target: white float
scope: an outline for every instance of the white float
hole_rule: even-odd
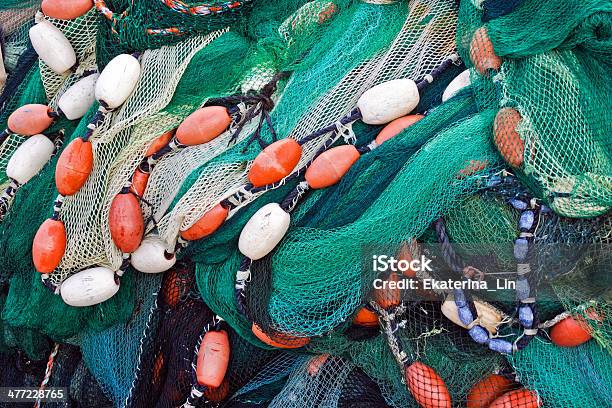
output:
[[[33,47],[41,60],[47,64],[51,70],[58,74],[62,75],[68,71],[75,65],[77,60],[75,52],[71,44],[62,32],[49,21],[43,19],[29,29],[29,36]]]
[[[168,254],[166,251],[166,244],[156,235],[150,235],[145,238],[137,250],[131,254],[131,265],[137,270],[144,273],[160,273],[168,270],[176,264],[176,256],[173,254]]]
[[[77,273],[69,277],[61,284],[60,291],[61,296],[64,302],[70,306],[81,307],[96,305],[109,299],[116,294],[119,289],[119,285],[115,282],[114,275],[114,271],[105,267],[95,267]]]
[[[70,120],[78,119],[83,117],[95,101],[95,87],[99,74],[96,73],[83,78],[68,88],[60,98],[58,102],[58,106],[62,113]]]
[[[97,81],[95,91],[95,98],[109,109],[114,109],[122,105],[129,97],[135,88],[138,82],[141,70],[139,61],[133,56],[129,54],[121,54],[111,60],[101,73]]]
[[[442,101],[445,102],[456,94],[462,89],[470,85],[471,84],[470,77],[470,73],[469,69],[464,71],[454,78],[448,85],[444,91],[442,97]]]
[[[257,260],[262,258],[272,251],[285,235],[289,227],[290,221],[290,215],[282,209],[278,203],[271,203],[264,206],[254,214],[244,227],[240,235],[238,246],[241,253],[253,260]]]
[[[16,150],[11,157],[7,165],[6,170],[7,176],[21,184],[25,184],[33,177],[40,172],[51,157],[54,151],[55,147],[52,141],[42,134],[37,134],[26,139]]]
[[[474,303],[479,319],[480,319],[479,324],[492,334],[496,333],[498,327],[503,319],[503,316],[493,307],[485,303],[475,300]],[[458,315],[457,307],[454,301],[454,297],[451,295],[446,298],[441,307],[442,313],[450,320],[459,326],[467,329],[467,326],[462,323]]]
[[[366,91],[359,99],[357,105],[362,115],[362,121],[366,123],[375,125],[388,123],[397,118],[407,115],[416,108],[420,100],[419,91],[415,82],[409,79],[397,79],[380,84]]]

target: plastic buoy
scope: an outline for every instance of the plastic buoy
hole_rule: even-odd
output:
[[[423,408],[451,408],[451,398],[446,385],[439,375],[430,367],[420,362],[415,362],[405,369],[405,376],[407,385],[411,393],[419,405]]]
[[[43,13],[47,16],[53,18],[65,20],[72,20],[84,15],[93,7],[93,0],[43,0],[41,6]]]
[[[50,139],[43,135],[39,134],[30,137],[16,149],[6,166],[6,172],[7,176],[21,184],[25,184],[32,178],[40,172],[52,156],[55,149],[55,145]]]
[[[325,188],[337,183],[348,171],[353,164],[360,158],[360,154],[353,145],[345,145],[335,147],[324,152],[315,159],[306,171],[305,178],[311,188],[316,189]]]
[[[331,356],[328,354],[322,354],[312,358],[308,363],[306,370],[311,377],[316,377],[319,373],[324,365]]]
[[[86,76],[68,88],[60,98],[58,102],[58,107],[67,119],[72,120],[78,119],[84,116],[95,101],[95,86],[99,76],[97,73]]]
[[[387,285],[380,289],[375,289],[373,297],[376,302],[384,309],[388,309],[396,306],[400,304],[401,300],[401,292],[397,285],[399,281],[399,277],[397,273],[391,273],[387,279],[383,280],[382,285]]]
[[[523,164],[524,158],[524,142],[520,137],[516,129],[517,126],[522,119],[520,113],[516,110],[512,108],[502,108],[497,114],[494,121],[494,141],[500,153],[511,166],[517,168]]]
[[[359,99],[357,105],[361,113],[363,122],[367,124],[379,125],[388,123],[395,119],[399,118],[408,114],[418,106],[420,99],[419,91],[415,82],[409,79],[398,79],[382,83],[366,91]]]
[[[454,78],[448,85],[444,91],[442,97],[442,101],[444,102],[451,98],[455,95],[462,89],[470,85],[471,83],[470,77],[470,73],[469,69],[467,69]]]
[[[285,349],[293,349],[300,348],[306,345],[310,342],[309,338],[291,336],[286,334],[270,336],[264,332],[262,330],[255,322],[252,326],[252,331],[255,336],[261,341],[266,344],[273,347]]]
[[[497,374],[492,374],[475,384],[471,389],[467,397],[467,408],[488,408],[493,401],[505,393],[511,390],[513,382],[505,377]]]
[[[52,124],[54,119],[50,115],[50,109],[47,105],[37,104],[27,104],[15,110],[9,117],[7,122],[7,126],[10,131],[16,134],[26,136],[30,136],[41,133],[47,129]]]
[[[176,262],[176,257],[174,253],[170,253],[166,251],[166,246],[159,236],[155,235],[150,235],[145,238],[137,249],[131,254],[130,261],[133,267],[137,270],[144,273],[161,273],[166,271],[173,267]]]
[[[269,203],[258,210],[249,220],[242,230],[239,239],[238,246],[241,253],[253,260],[261,259],[271,252],[282,239],[288,230],[290,222],[290,215],[280,207],[279,203]]]
[[[132,180],[132,191],[136,194],[141,197],[144,195],[148,182],[150,175],[149,173],[143,173],[140,169],[136,169],[133,175]]]
[[[174,129],[164,133],[153,140],[153,141],[145,153],[145,157],[149,157],[156,153],[170,142],[176,131]]]
[[[119,284],[115,282],[114,271],[105,267],[96,267],[76,273],[65,280],[60,287],[60,293],[62,298],[65,303],[71,306],[80,307],[90,306],[101,303],[109,299],[117,293],[119,289]]]
[[[366,327],[373,327],[378,326],[379,323],[378,316],[375,312],[371,311],[365,307],[362,307],[359,311],[355,316],[352,323],[359,326]]]
[[[124,253],[131,253],[137,250],[141,243],[144,231],[144,220],[138,199],[133,193],[120,193],[116,195],[111,204],[109,216],[109,225],[111,237],[116,246]]]
[[[71,44],[62,31],[57,28],[50,22],[44,19],[39,22],[30,28],[29,33],[30,40],[34,49],[40,58],[51,70],[60,75],[67,73],[77,62],[76,54]]]
[[[51,219],[47,219],[40,226],[34,238],[32,246],[32,256],[34,265],[37,271],[41,273],[50,273],[54,271],[60,263],[65,253],[67,237],[65,227],[62,221]]]
[[[221,106],[209,106],[199,109],[194,112],[185,119],[178,128],[176,132],[176,138],[182,145],[193,146],[209,142],[225,132],[231,123],[232,119],[228,113],[226,108]]]
[[[291,172],[299,162],[302,153],[302,149],[295,139],[287,138],[273,143],[266,147],[255,159],[252,166],[249,171],[248,176],[249,181],[256,187],[259,187],[278,182],[291,173]]]
[[[129,54],[120,54],[111,60],[106,66],[100,75],[96,83],[95,92],[95,97],[105,108],[114,109],[122,105],[133,92],[138,82],[141,71],[140,63],[137,58]]]
[[[541,407],[541,403],[537,394],[533,391],[525,389],[518,389],[520,390],[511,391],[496,399],[488,408],[537,408]]]
[[[66,147],[60,156],[56,165],[55,178],[56,186],[59,193],[65,196],[69,196],[74,194],[80,190],[87,180],[93,168],[93,148],[91,143],[80,138],[76,138]]]
[[[567,317],[554,325],[550,331],[550,338],[555,345],[562,347],[575,347],[588,341],[592,338],[591,333],[591,329],[587,322],[582,317]]]
[[[199,220],[186,230],[180,232],[181,237],[186,240],[191,241],[197,240],[213,234],[225,221],[229,213],[229,209],[224,207],[220,204],[217,204],[210,210],[205,213]]]
[[[229,362],[230,356],[230,345],[228,335],[226,331],[223,330],[219,331],[210,331],[205,334],[200,346],[198,353],[196,371],[198,384],[215,388],[221,385],[225,376]]]
[[[489,70],[499,71],[502,61],[500,57],[495,53],[493,45],[488,35],[487,29],[485,27],[481,27],[474,32],[470,45],[470,59],[476,70],[485,76]]]
[[[396,136],[404,130],[419,121],[425,117],[419,114],[415,114],[398,118],[394,120],[385,126],[377,136],[375,140],[378,145],[380,145],[385,142]]]

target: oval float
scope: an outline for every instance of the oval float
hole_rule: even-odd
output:
[[[471,83],[470,77],[470,73],[469,69],[467,69],[454,78],[448,85],[444,91],[442,97],[442,101],[444,102],[451,98],[455,95],[462,89],[470,85]]]
[[[253,323],[252,328],[252,332],[259,340],[268,345],[276,348],[287,349],[293,349],[300,348],[306,345],[310,342],[309,338],[300,337],[296,337],[284,334],[279,334],[272,336],[270,336],[266,333],[255,323]]]
[[[77,273],[69,277],[61,284],[60,293],[63,300],[67,305],[78,307],[83,307],[95,305],[103,302],[109,299],[116,294],[119,289],[119,284],[115,282],[114,271],[105,267],[95,267]]]
[[[111,60],[104,69],[97,80],[95,90],[95,97],[105,108],[114,109],[122,105],[133,92],[138,82],[141,70],[139,61],[133,56],[129,54],[121,54]]]
[[[571,317],[567,317],[554,325],[550,332],[550,338],[555,345],[562,347],[575,347],[589,341],[592,337],[590,333],[591,329],[584,319],[580,317],[575,318]]]
[[[377,136],[375,140],[378,145],[382,144],[388,140],[394,137],[410,126],[424,118],[424,116],[419,114],[415,114],[398,118],[392,121],[384,127],[381,131]]]
[[[502,157],[513,167],[518,168],[523,164],[524,156],[524,142],[520,137],[516,129],[522,118],[519,112],[512,108],[502,108],[497,114],[494,121],[494,141]]]
[[[93,148],[91,143],[80,138],[76,138],[67,146],[61,154],[56,165],[55,178],[56,186],[58,191],[61,195],[68,196],[75,194],[86,182],[93,168]]]
[[[173,129],[159,136],[155,139],[153,141],[145,153],[145,157],[149,157],[156,153],[168,144],[171,140],[175,133],[175,130]]]
[[[224,207],[219,203],[203,215],[199,220],[186,230],[180,232],[181,237],[186,240],[191,241],[197,240],[213,234],[225,221],[229,213],[229,209]]]
[[[321,354],[310,359],[306,368],[307,371],[310,376],[313,377],[317,376],[327,361],[331,356],[328,354]]]
[[[30,28],[29,33],[30,40],[34,49],[42,61],[52,70],[57,74],[61,75],[69,71],[77,62],[76,54],[71,44],[64,34],[56,27],[48,21],[43,19],[32,27]]]
[[[505,377],[496,374],[492,374],[475,384],[471,389],[467,396],[467,408],[488,408],[493,401],[511,389],[513,385],[513,382]]]
[[[50,218],[44,221],[39,228],[34,238],[32,246],[32,256],[34,265],[37,271],[41,273],[52,273],[60,263],[65,253],[67,237],[65,227],[62,221],[56,220]]]
[[[476,300],[474,300],[474,304],[479,318],[480,316],[480,325],[485,328],[492,334],[495,334],[499,325],[504,317],[491,306]],[[467,329],[467,326],[462,323],[458,315],[457,307],[454,301],[454,297],[450,294],[443,303],[441,309],[442,313],[450,320],[459,326]]]
[[[538,395],[533,391],[525,389],[520,389],[518,390],[512,391],[505,394],[494,401],[488,408],[539,408],[541,405]]]
[[[211,141],[226,131],[231,123],[232,119],[228,113],[226,108],[221,106],[209,106],[198,109],[185,119],[178,128],[176,132],[176,138],[181,144],[189,146],[199,145]]]
[[[373,297],[376,302],[384,309],[388,309],[399,305],[401,301],[401,292],[397,285],[399,281],[399,277],[397,273],[391,273],[388,278],[383,281],[382,285],[384,285],[382,289],[375,289]],[[390,285],[391,281],[395,284]]]
[[[132,191],[140,197],[144,195],[146,189],[150,175],[151,174],[143,172],[138,168],[134,173],[132,179],[132,183],[131,187]]]
[[[27,104],[17,109],[9,116],[7,124],[8,129],[13,133],[25,136],[30,136],[41,133],[47,129],[52,124],[54,119],[49,115],[50,111],[49,107],[47,105],[39,104]]]
[[[137,249],[131,255],[130,260],[133,267],[137,270],[144,273],[159,273],[167,271],[175,265],[176,261],[176,256],[167,252],[165,243],[156,235],[150,235],[145,238]]]
[[[278,182],[291,173],[291,172],[299,162],[303,150],[296,140],[290,138],[286,138],[273,143],[266,147],[255,159],[252,166],[249,171],[248,176],[249,181],[256,187],[259,187]]]
[[[451,408],[451,398],[445,383],[437,373],[430,367],[420,362],[415,362],[405,369],[405,377],[408,388],[419,405],[424,408]]]
[[[7,176],[21,184],[25,184],[33,177],[40,172],[52,156],[55,149],[54,143],[42,134],[32,136],[23,142],[15,151],[7,164],[6,171]]]
[[[241,253],[253,260],[261,259],[271,252],[282,239],[288,230],[290,222],[290,215],[282,209],[278,203],[269,203],[261,208],[254,214],[243,228],[239,238],[238,246]]]
[[[373,327],[378,326],[379,323],[378,316],[375,312],[371,311],[365,307],[362,307],[359,311],[355,316],[352,323],[359,326],[368,327]]]
[[[470,59],[476,70],[483,75],[487,75],[490,70],[497,71],[500,69],[502,61],[500,57],[496,55],[493,45],[488,35],[487,29],[485,27],[481,27],[474,32],[470,45]]]
[[[198,384],[215,388],[221,385],[225,376],[228,367],[230,356],[230,345],[228,335],[226,331],[222,330],[220,331],[210,331],[205,334],[199,348],[197,359],[197,366],[196,371]]]
[[[137,250],[141,243],[144,231],[144,220],[138,199],[133,193],[120,193],[116,195],[111,204],[109,215],[109,225],[111,237],[116,246],[124,253],[131,253]]]
[[[43,13],[47,16],[53,18],[65,20],[72,20],[84,15],[93,7],[93,0],[43,0],[41,6]]]
[[[379,125],[388,123],[395,119],[399,118],[408,114],[418,106],[420,99],[419,91],[415,82],[409,79],[398,79],[382,83],[366,91],[359,99],[357,105],[362,115],[362,121],[367,124]]]
[[[315,159],[308,168],[305,174],[305,178],[311,188],[316,189],[325,188],[335,184],[345,175],[353,164],[360,158],[360,154],[353,145],[344,145],[335,147],[324,152]]]
[[[95,87],[99,74],[95,73],[83,78],[68,88],[60,98],[58,102],[58,106],[62,113],[70,120],[78,119],[84,116],[95,101]]]

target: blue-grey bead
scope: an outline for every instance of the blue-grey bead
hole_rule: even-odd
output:
[[[518,261],[522,261],[526,259],[528,252],[529,248],[529,244],[526,238],[519,238],[515,240],[514,249],[514,256]]]
[[[547,214],[552,212],[551,208],[545,205],[541,205],[540,209],[541,213]]]
[[[502,179],[499,175],[495,175],[490,177],[489,178],[487,181],[487,186],[489,187],[493,187],[498,185],[501,184],[502,180]]]
[[[514,198],[510,200],[510,203],[515,209],[520,210],[525,210],[527,207],[527,203],[525,203],[525,202],[515,198]]]
[[[519,309],[519,320],[522,326],[525,327],[529,328],[532,326],[534,317],[531,308],[527,305],[522,305]]]
[[[453,293],[454,297],[455,303],[458,307],[462,307],[466,305],[466,299],[464,291],[461,289],[455,289]]]
[[[464,307],[458,307],[458,315],[460,319],[463,324],[468,325],[474,321],[474,317],[470,309],[466,306]]]
[[[528,281],[528,280],[523,277],[519,277],[516,281],[516,296],[518,300],[522,300],[526,299],[530,297],[530,285]]]
[[[535,218],[535,215],[533,211],[529,210],[522,212],[522,213],[520,217],[519,224],[519,228],[527,230],[530,230],[533,226]]]
[[[489,343],[489,348],[494,351],[505,354],[511,354],[513,349],[513,344],[505,340],[499,339],[491,339]]]
[[[490,341],[488,331],[482,327],[478,325],[476,325],[469,330],[470,335],[474,341],[480,344],[485,344],[489,342]]]

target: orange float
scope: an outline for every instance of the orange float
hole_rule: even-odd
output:
[[[574,347],[582,344],[588,341],[592,338],[591,333],[591,328],[582,317],[567,317],[553,326],[550,332],[550,338],[555,345],[562,347]]]
[[[310,338],[302,338],[291,336],[286,334],[270,336],[264,332],[255,322],[252,326],[252,331],[255,336],[261,341],[266,344],[273,347],[285,349],[293,349],[300,348],[306,345],[310,342]]]
[[[415,362],[405,369],[405,376],[407,385],[411,393],[419,405],[423,408],[451,408],[451,398],[448,390],[444,382],[438,374],[430,367],[420,362]]]
[[[424,116],[419,114],[415,114],[411,115],[408,115],[394,120],[385,126],[377,136],[375,140],[378,145],[380,145],[390,139],[394,137],[410,126],[424,118]]]
[[[10,132],[25,136],[30,136],[41,133],[47,129],[53,123],[54,118],[50,116],[50,110],[47,105],[37,104],[27,104],[15,110],[9,117],[7,122],[7,126]]]
[[[215,388],[221,386],[228,367],[230,356],[230,346],[228,334],[224,329],[220,331],[210,331],[206,333],[200,345],[197,358],[196,374],[198,383],[205,386]]]
[[[60,263],[65,252],[67,238],[64,222],[50,218],[44,221],[39,228],[34,238],[32,248],[32,255],[34,264],[37,271],[41,273],[50,273],[54,271]]]
[[[489,70],[497,71],[501,67],[502,59],[495,53],[493,45],[488,35],[487,29],[484,26],[475,31],[472,37],[470,45],[470,59],[475,69],[483,75],[487,75]]]
[[[355,316],[353,320],[353,324],[360,326],[367,327],[375,327],[379,325],[378,316],[376,313],[371,311],[367,308],[363,306]]]
[[[211,402],[222,402],[228,397],[230,388],[229,383],[226,378],[219,387],[211,388],[213,387],[207,387],[203,394],[206,399]]]
[[[181,237],[186,240],[191,241],[200,239],[210,235],[216,231],[224,222],[226,220],[229,213],[229,209],[224,207],[222,204],[218,204],[207,212],[194,224],[186,230],[180,232]]]
[[[169,143],[174,135],[176,130],[173,129],[157,137],[148,148],[145,153],[145,157],[149,157],[156,153]]]
[[[313,161],[305,173],[305,178],[311,188],[316,189],[325,188],[335,184],[345,175],[353,164],[360,158],[360,154],[353,145],[338,146],[324,152]]]
[[[87,13],[93,6],[93,0],[43,0],[41,6],[43,12],[46,16],[58,19],[67,20],[75,19]]]
[[[111,204],[109,216],[109,224],[111,237],[116,246],[124,253],[130,253],[135,251],[141,243],[144,231],[144,221],[138,198],[132,193],[122,193],[115,196]]]
[[[386,281],[387,286],[382,289],[374,289],[374,300],[384,309],[388,309],[392,307],[399,305],[401,301],[401,294],[400,289],[397,288],[397,284],[399,281],[399,277],[397,273],[391,273],[388,278],[383,281],[384,285]],[[390,282],[394,282],[394,288],[389,287]]]
[[[91,143],[80,138],[76,138],[66,147],[60,156],[56,165],[55,178],[56,186],[58,191],[61,195],[68,196],[75,194],[84,185],[90,174],[93,168],[93,148]]]
[[[140,197],[142,197],[146,189],[148,182],[150,174],[143,172],[138,168],[134,173],[132,179],[132,191]]]
[[[524,150],[524,142],[520,137],[516,129],[522,118],[520,114],[516,109],[510,108],[502,108],[497,114],[494,121],[494,141],[500,153],[511,166],[517,168],[523,164]]]
[[[538,408],[542,406],[537,394],[533,391],[525,389],[518,389],[520,390],[511,391],[496,399],[488,408]]]
[[[175,135],[177,140],[183,145],[192,146],[202,144],[211,141],[226,131],[232,120],[225,107],[217,106],[208,106],[197,110],[187,117],[178,128]]]
[[[467,408],[488,408],[494,400],[501,396],[512,388],[513,382],[505,377],[496,374],[492,374],[474,385],[471,389],[467,396]]]
[[[323,354],[314,357],[309,361],[306,369],[308,373],[311,377],[314,377],[318,375],[323,366],[329,358],[331,356],[328,354]]]
[[[266,147],[255,159],[248,175],[248,179],[255,187],[259,187],[278,182],[291,173],[291,172],[299,162],[301,156],[302,150],[301,146],[293,138],[286,138],[273,143]]]

